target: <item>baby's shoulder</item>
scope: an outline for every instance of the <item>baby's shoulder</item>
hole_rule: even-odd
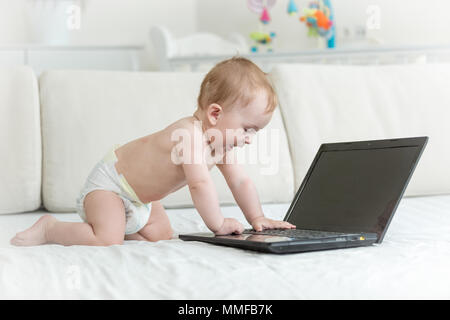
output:
[[[170,140],[173,147],[171,153],[172,159],[177,159],[176,163],[192,163],[194,157],[202,159],[205,150],[206,142],[205,138],[203,134],[201,125],[198,122],[196,118],[192,117],[193,118],[184,118],[179,120],[171,125],[168,131],[170,135]]]
[[[187,117],[179,120],[175,122],[170,126],[168,128],[170,133],[172,137],[186,137],[188,136],[192,138],[195,137],[202,137],[202,127],[200,122],[196,118],[192,117]]]

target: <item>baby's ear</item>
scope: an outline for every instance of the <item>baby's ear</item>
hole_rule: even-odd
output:
[[[222,115],[223,111],[221,106],[219,104],[213,103],[213,104],[208,105],[206,115],[207,113],[207,118],[211,125],[216,125],[218,120]]]

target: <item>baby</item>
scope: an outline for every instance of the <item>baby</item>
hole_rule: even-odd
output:
[[[188,184],[195,207],[208,228],[217,235],[241,234],[244,226],[235,219],[223,217],[219,204],[218,195],[209,172],[214,165],[221,171],[238,205],[253,228],[258,231],[273,228],[296,228],[291,223],[266,218],[263,213],[254,184],[235,160],[234,147],[250,144],[255,133],[269,123],[277,103],[276,95],[265,73],[249,60],[241,57],[235,57],[219,63],[206,75],[201,85],[197,109],[192,116],[180,119],[162,130],[132,141],[122,146],[116,146],[110,150],[91,172],[77,200],[77,211],[84,222],[63,222],[50,215],[44,215],[30,228],[17,234],[11,241],[12,245],[27,246],[49,243],[67,245],[86,245],[103,246],[122,244],[124,240],[156,241],[171,238],[173,233],[169,220],[160,200]]]

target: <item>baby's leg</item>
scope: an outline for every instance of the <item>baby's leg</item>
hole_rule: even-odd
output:
[[[123,243],[123,236],[125,228],[125,209],[122,201],[118,195],[111,191],[95,190],[86,196],[84,202],[87,223],[80,223],[62,222],[49,215],[43,216],[30,228],[16,235],[11,241],[12,244],[25,246],[36,245],[47,243],[53,243],[65,245],[91,245],[104,246]]]
[[[153,201],[152,206],[151,213],[147,224],[137,233],[125,236],[125,240],[144,240],[149,241],[168,240],[172,238],[173,232],[169,220],[162,204],[158,201]]]

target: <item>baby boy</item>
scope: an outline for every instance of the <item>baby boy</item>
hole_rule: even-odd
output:
[[[217,235],[240,234],[244,229],[242,224],[235,219],[223,217],[219,204],[218,195],[209,172],[216,165],[223,175],[247,221],[258,231],[273,228],[296,228],[290,223],[266,218],[263,213],[255,186],[236,160],[233,148],[250,144],[254,135],[269,123],[277,103],[276,95],[265,73],[249,60],[241,57],[235,57],[218,63],[205,77],[201,85],[197,109],[192,116],[180,119],[162,130],[120,146],[115,145],[92,170],[77,200],[77,211],[84,222],[63,222],[50,215],[44,215],[30,228],[17,234],[10,242],[15,245],[27,246],[51,243],[66,245],[86,245],[103,246],[122,244],[124,240],[158,241],[172,238],[172,229],[164,208],[159,201],[187,184],[195,207],[208,228]]]

